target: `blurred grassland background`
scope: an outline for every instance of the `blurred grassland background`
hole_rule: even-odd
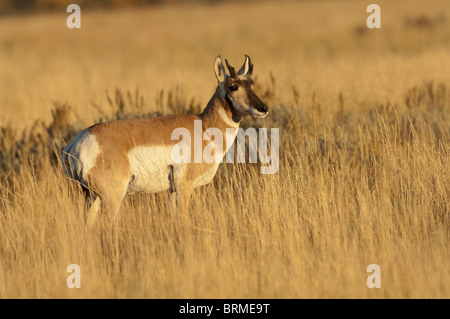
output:
[[[145,1],[104,1],[94,7],[80,0],[82,29],[67,29],[65,1],[0,1],[0,249],[0,298],[13,298],[331,298],[450,298],[449,250],[450,148],[450,4],[447,0],[377,1],[381,8],[382,29],[367,29],[366,22],[368,1],[162,1],[150,5]],[[222,164],[213,183],[195,190],[189,214],[175,221],[168,217],[166,194],[128,196],[122,205],[118,240],[112,248],[99,234],[85,230],[82,192],[62,174],[58,160],[62,149],[82,128],[99,121],[142,116],[201,112],[216,88],[212,64],[218,53],[239,68],[248,53],[255,63],[256,91],[272,110],[264,121],[245,120],[243,126],[280,128],[280,169],[276,175],[260,175],[257,164]],[[82,289],[68,289],[66,266],[73,263],[81,265]],[[382,289],[368,289],[366,267],[374,263],[381,266]]]

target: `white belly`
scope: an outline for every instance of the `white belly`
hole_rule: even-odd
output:
[[[169,175],[170,171],[170,166],[174,164],[171,158],[172,146],[154,146],[152,147],[138,147],[133,149],[128,155],[130,163],[130,168],[132,176],[127,192],[132,193],[141,192],[152,193],[165,191],[169,189],[170,185]]]
[[[128,155],[130,164],[131,178],[127,191],[129,193],[136,193],[140,192],[151,193],[161,192],[169,190],[170,186],[170,174],[173,173],[175,180],[185,177],[184,174],[188,165],[200,165],[204,168],[202,174],[194,179],[194,187],[201,186],[210,183],[213,179],[220,163],[216,162],[209,164],[201,163],[197,164],[175,163],[171,156],[172,146],[151,146],[147,147],[138,147],[133,149]],[[173,172],[171,172],[171,165],[173,168]]]

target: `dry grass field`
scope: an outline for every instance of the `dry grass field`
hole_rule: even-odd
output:
[[[370,1],[289,1],[158,6],[135,9],[82,11],[82,29],[67,29],[65,11],[0,17],[0,298],[450,298],[450,2],[446,0],[417,0],[377,1],[381,8],[382,29],[366,28],[366,8]],[[128,195],[122,206],[115,239],[85,229],[82,191],[64,175],[59,162],[62,148],[82,129],[96,122],[118,118],[200,112],[217,87],[212,64],[219,53],[237,67],[243,63],[245,52],[254,59],[257,93],[271,108],[265,120],[246,120],[242,126],[280,128],[280,167],[275,175],[260,175],[257,164],[221,164],[213,183],[195,190],[188,214],[169,219],[167,194]],[[366,284],[368,264],[378,264],[381,269],[381,288],[369,289]],[[81,289],[66,287],[68,264],[78,264],[81,269]]]

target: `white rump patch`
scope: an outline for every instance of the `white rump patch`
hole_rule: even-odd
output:
[[[71,178],[79,180],[83,184],[87,185],[87,176],[89,172],[95,164],[98,155],[100,151],[98,143],[95,136],[89,132],[89,129],[85,129],[76,136],[64,149],[62,159],[70,163],[70,167],[65,167],[65,172]]]

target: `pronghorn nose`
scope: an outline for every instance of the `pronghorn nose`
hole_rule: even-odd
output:
[[[258,111],[266,113],[268,112],[269,108],[267,105],[263,104],[259,109],[258,107]]]

